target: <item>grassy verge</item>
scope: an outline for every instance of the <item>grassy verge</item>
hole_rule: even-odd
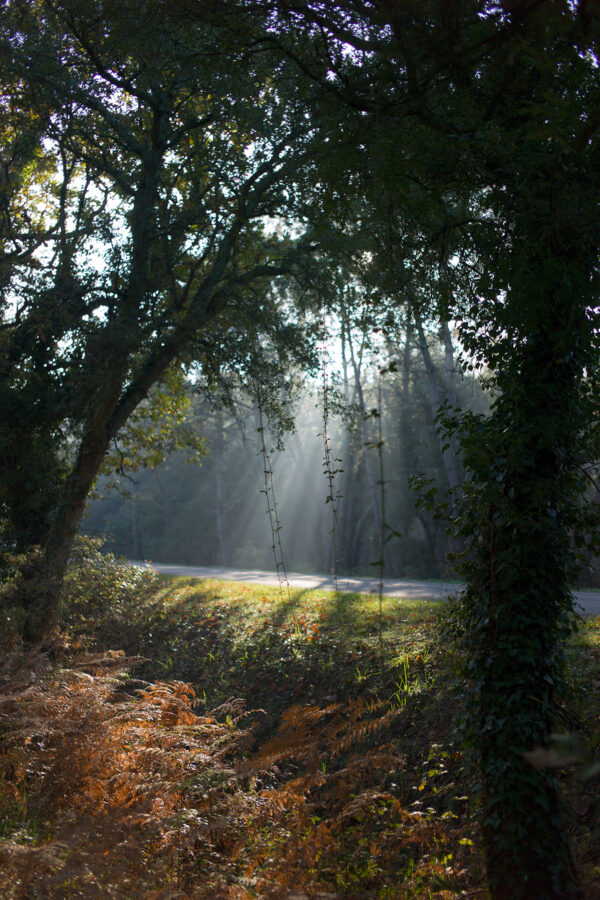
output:
[[[439,636],[440,604],[372,597],[296,591],[283,598],[276,589],[213,581],[162,578],[122,594],[99,611],[74,591],[70,608],[71,645],[63,639],[52,662],[22,658],[18,685],[5,670],[4,680],[15,698],[29,695],[30,731],[21,719],[22,701],[4,715],[12,736],[3,750],[5,822],[0,858],[13,873],[3,885],[6,897],[59,897],[240,898],[255,897],[444,898],[485,896],[476,820],[477,786],[474,761],[459,741],[459,723],[463,710],[460,662]],[[570,650],[571,695],[564,707],[565,724],[594,733],[600,690],[600,628],[589,622],[579,631]],[[574,768],[566,769],[567,818],[591,898],[600,874],[595,868],[600,840],[597,778],[580,780]],[[28,880],[22,875],[26,852],[37,854],[38,877]],[[65,722],[73,744],[64,746]],[[126,656],[109,653],[118,646]]]

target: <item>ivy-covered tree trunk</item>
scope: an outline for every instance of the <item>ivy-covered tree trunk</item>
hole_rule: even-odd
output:
[[[533,393],[508,422],[503,410],[497,410],[485,429],[488,449],[494,453],[489,473],[498,480],[496,495],[481,508],[487,520],[482,522],[469,587],[469,597],[472,607],[470,666],[478,694],[477,728],[481,762],[484,841],[490,887],[494,900],[537,900],[578,896],[567,842],[561,819],[556,777],[551,770],[535,770],[523,754],[545,743],[555,727],[556,688],[561,682],[561,648],[568,629],[567,615],[570,608],[568,550],[570,535],[564,524],[560,498],[554,495],[564,464],[559,440],[535,441],[535,431],[550,424],[536,415],[535,401],[544,402],[540,392]],[[509,430],[514,427],[514,417],[525,419],[529,412],[531,427],[525,437],[514,428],[512,447]]]
[[[581,896],[563,820],[558,781],[554,770],[534,767],[526,753],[547,743],[550,733],[556,730],[556,702],[563,683],[564,646],[571,626],[572,599],[570,590],[576,570],[573,543],[581,501],[582,434],[586,415],[586,368],[593,343],[588,309],[590,280],[585,239],[576,244],[549,214],[547,231],[528,227],[511,258],[512,278],[495,326],[499,352],[489,351],[499,395],[488,419],[472,420],[465,446],[471,482],[467,525],[462,529],[469,538],[471,555],[466,569],[467,589],[469,668],[475,690],[473,729],[480,754],[482,786],[482,825],[490,892],[494,900],[556,900]]]
[[[29,572],[19,589],[23,592],[27,615],[23,637],[30,641],[38,641],[49,635],[58,623],[61,592],[66,569],[73,544],[84,511],[87,498],[101,466],[109,443],[107,429],[98,423],[83,440],[77,462],[66,481],[63,501],[55,512],[54,519],[46,540],[41,548],[41,554],[37,563]]]

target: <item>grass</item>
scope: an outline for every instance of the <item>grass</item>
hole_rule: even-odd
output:
[[[161,578],[161,587],[143,607],[129,610],[125,634],[118,618],[112,622],[105,621],[96,639],[107,648],[119,641],[126,653],[135,652],[149,659],[140,674],[189,680],[200,686],[207,706],[213,707],[233,694],[243,694],[249,702],[267,706],[275,715],[292,702],[299,703],[360,693],[380,697],[391,696],[409,666],[414,690],[425,675],[427,655],[432,652],[430,629],[440,604],[384,598],[380,617],[377,597],[359,594],[336,595],[321,591],[291,591],[289,599],[274,588],[209,580]]]
[[[336,595],[321,591],[291,591],[289,598],[274,588],[209,580],[161,577],[99,607],[74,590],[67,614],[72,646],[64,642],[40,677],[41,709],[54,705],[74,722],[73,697],[81,696],[81,709],[88,709],[94,695],[104,697],[93,724],[73,725],[73,733],[80,736],[90,727],[89,746],[107,745],[97,758],[104,761],[94,781],[85,773],[71,799],[47,802],[44,790],[48,759],[29,744],[25,749],[30,772],[16,781],[12,811],[7,808],[4,845],[47,849],[60,838],[70,848],[60,883],[46,875],[6,897],[117,896],[225,898],[274,897],[423,898],[485,897],[478,830],[476,765],[461,743],[462,687],[459,662],[439,634],[443,605],[422,602],[355,594]],[[598,620],[583,624],[569,648],[570,694],[564,705],[565,729],[591,735],[597,727],[600,690],[600,626]],[[564,770],[568,822],[590,897],[597,896],[600,813],[595,778],[582,781],[574,768]],[[95,797],[112,797],[119,766],[124,800],[118,827],[122,842],[106,851],[106,827],[99,828],[104,856],[89,850],[93,839],[65,838],[65,829],[81,835],[93,781]],[[148,758],[163,759],[163,811],[153,811],[154,837],[124,826],[148,791]],[[118,715],[114,711],[114,672],[91,665],[117,646],[122,650]],[[67,780],[86,758],[86,742],[63,768]],[[145,867],[136,869],[123,847],[134,841]],[[91,672],[92,684],[68,673]],[[19,767],[19,746],[10,749]],[[135,782],[144,766],[146,782]]]

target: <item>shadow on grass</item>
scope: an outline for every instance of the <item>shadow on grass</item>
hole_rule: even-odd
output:
[[[391,698],[401,681],[406,682],[409,663],[411,679],[424,678],[430,637],[423,634],[423,625],[434,621],[427,604],[406,604],[386,598],[381,618],[373,598],[360,594],[334,594],[320,591],[292,590],[289,598],[275,589],[183,577],[160,582],[152,595],[139,605],[134,602],[109,614],[94,635],[102,649],[120,645],[128,655],[137,654],[147,659],[136,673],[143,677],[192,681],[209,709],[233,696],[245,698],[250,705],[259,705],[275,716],[292,703],[329,701],[360,694]],[[395,666],[391,663],[399,656],[403,659]]]

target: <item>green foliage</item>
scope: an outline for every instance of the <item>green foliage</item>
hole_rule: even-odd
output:
[[[0,28],[3,67],[14,90],[2,101],[15,121],[33,119],[25,134],[33,146],[18,150],[10,120],[1,135],[8,183],[21,186],[21,196],[6,198],[3,259],[0,399],[4,412],[0,438],[0,489],[6,544],[24,551],[36,543],[43,548],[43,574],[29,629],[38,637],[54,623],[61,577],[90,490],[109,450],[115,454],[111,466],[155,465],[171,448],[199,443],[180,423],[181,367],[198,369],[209,382],[223,362],[252,376],[281,368],[278,360],[307,362],[307,343],[286,294],[311,249],[310,240],[267,231],[264,217],[294,212],[296,186],[315,135],[294,86],[273,88],[271,61],[251,51],[262,22],[240,5],[233,19],[209,9],[150,9],[140,18],[138,4],[114,4],[106,15],[103,5],[17,1],[2,9]],[[154,384],[172,382],[148,399]],[[149,440],[147,425],[158,426]]]
[[[26,617],[27,596],[24,590],[23,582],[31,570],[35,569],[41,554],[39,548],[34,548],[26,553],[18,553],[14,551],[4,551],[0,556],[0,621],[2,632],[8,637],[10,641],[14,641],[22,635]]]
[[[108,620],[113,621],[122,614],[123,607],[134,602],[142,604],[157,584],[157,575],[152,570],[133,565],[117,558],[112,553],[100,552],[105,540],[79,536],[75,542],[65,578],[61,608],[62,619],[68,627],[77,631],[82,629],[101,630]]]
[[[157,584],[157,575],[152,570],[130,564],[109,552],[101,552],[106,539],[78,536],[72,550],[61,596],[61,620],[69,629],[99,629],[119,615],[123,606],[135,600],[141,604]],[[29,578],[39,564],[42,549],[34,548],[29,554],[5,552],[0,561],[0,614],[5,636],[14,641],[21,637],[28,609],[31,603]]]
[[[104,458],[99,475],[109,476],[109,484],[124,486],[119,476],[129,477],[140,469],[154,469],[174,453],[181,453],[187,462],[192,461],[198,464],[207,452],[206,444],[191,417],[191,389],[180,366],[168,370],[160,384],[153,387],[147,400],[143,401],[132,414]]]

